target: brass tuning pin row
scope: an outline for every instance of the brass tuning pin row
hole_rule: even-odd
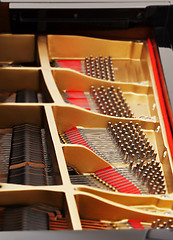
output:
[[[151,162],[144,163],[146,162],[142,161],[139,163],[135,164],[132,168],[133,173],[137,175],[138,179],[140,179],[144,185],[145,183],[148,188],[150,194],[165,194],[166,192],[165,187],[164,176],[159,163],[153,160],[151,160]]]
[[[158,229],[173,229],[173,223],[172,219],[170,219],[167,221],[161,221],[160,219],[156,219],[158,220],[152,222],[151,227],[151,228]]]
[[[153,148],[145,134],[137,122],[135,126],[131,120],[129,123],[122,124],[122,122],[117,123],[113,125],[112,124],[111,122],[108,122],[108,128],[109,132],[112,136],[117,144],[120,148],[122,153],[124,156],[124,161],[135,161],[141,159],[145,160],[150,159],[156,159],[156,153],[155,153]]]
[[[115,90],[114,86],[109,87],[106,89],[102,86],[98,88],[96,88],[93,86],[91,86],[90,91],[91,96],[94,100],[96,104],[99,109],[100,113],[112,116],[121,117],[132,118],[135,116],[134,115],[123,94],[119,87],[116,89]]]
[[[112,58],[111,56],[103,58],[103,56],[97,57],[90,56],[90,58],[86,57],[85,60],[85,64],[86,74],[89,76],[100,79],[111,81],[115,81],[114,71],[113,66]]]
[[[122,153],[124,157],[124,162],[129,164],[129,168],[138,179],[142,181],[142,184],[146,184],[150,193],[153,194],[165,194],[166,191],[165,188],[164,176],[159,162],[156,161],[156,154],[152,146],[145,135],[138,123],[134,125],[132,121],[128,123],[122,124],[122,122],[117,123],[113,125],[110,121],[108,124],[108,130],[111,135],[115,141],[117,146],[120,148]]]

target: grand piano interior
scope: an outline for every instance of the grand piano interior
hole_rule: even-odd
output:
[[[173,136],[172,112],[173,100],[172,73],[173,58],[172,49],[173,37],[172,24],[173,8],[170,1],[153,1],[145,3],[141,1],[111,1],[107,2],[93,1],[68,2],[50,1],[25,2],[0,0],[0,7],[0,163],[0,236],[10,238],[14,235],[19,239],[32,237],[57,239],[92,238],[126,239],[130,236],[135,239],[172,239],[173,219]],[[50,231],[48,235],[36,230],[64,230],[62,231]],[[103,230],[101,231],[76,231],[78,230]]]

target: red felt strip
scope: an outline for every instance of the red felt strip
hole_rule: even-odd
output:
[[[57,62],[59,63],[60,67],[65,68],[69,68],[77,71],[82,73],[81,64],[81,60],[58,60]]]
[[[105,178],[107,181],[111,181],[113,177],[114,178],[118,178],[117,179],[121,178],[121,175],[119,173],[115,173],[115,175],[112,170],[112,173],[110,172],[103,176],[100,176],[100,178],[104,180]],[[98,176],[98,175],[97,174],[97,176]]]
[[[86,98],[85,93],[82,91],[75,91],[67,90],[66,93],[72,98]]]
[[[112,183],[110,182],[111,185],[115,185],[116,186],[120,189],[127,188],[128,186],[129,190],[132,186],[133,187],[135,186],[130,182],[125,179],[126,180],[121,181],[123,180],[119,180],[117,182],[116,180],[113,182]]]
[[[161,87],[163,94],[165,103],[166,111],[167,109],[168,118],[170,122],[170,126],[173,133],[173,118],[172,111],[169,98],[166,85],[163,72],[162,69],[161,62],[160,64],[160,59],[157,49],[156,43],[153,40],[152,42],[153,50],[154,52],[157,65],[158,69],[158,73],[160,77],[160,81]]]
[[[87,98],[74,98],[68,97],[67,99],[69,103],[70,103],[77,106],[84,108],[88,110],[91,110],[88,102]]]
[[[145,229],[141,223],[140,222],[140,221],[129,219],[128,221],[133,228],[138,229]]]
[[[101,178],[107,177],[108,178],[114,176],[112,175],[117,175],[118,176],[119,175],[120,177],[120,173],[116,172],[114,172],[114,169],[109,169],[111,170],[106,170],[106,172],[98,174],[95,174]]]
[[[126,193],[141,194],[140,190],[131,182],[125,177],[120,173],[111,167],[109,167],[95,172],[96,176],[97,176],[113,187],[114,187],[120,192]]]
[[[147,40],[148,46],[148,47],[150,55],[152,66],[155,79],[156,86],[158,94],[160,105],[164,121],[167,137],[168,142],[170,149],[172,157],[173,157],[173,147],[172,149],[173,143],[173,137],[172,135],[171,128],[168,117],[166,109],[166,105],[164,99],[164,97],[162,89],[161,78],[158,71],[157,65],[153,48],[152,43],[150,39]]]
[[[127,182],[127,179],[125,179],[121,176],[117,178],[116,175],[114,178],[109,180],[110,179],[106,179],[104,180],[111,184],[115,183],[117,185],[120,183],[118,182],[122,183]]]
[[[69,97],[67,97],[67,99],[69,102],[70,103],[77,106],[84,108],[88,110],[92,110],[90,108],[90,106],[84,92],[82,91],[73,91],[69,90],[65,92],[67,93]]]
[[[131,184],[132,185],[125,184],[122,186],[117,186],[117,190],[118,189],[122,191],[125,191],[132,192],[136,190],[135,186]]]

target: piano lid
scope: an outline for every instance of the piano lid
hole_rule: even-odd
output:
[[[11,9],[57,9],[55,8],[64,9],[71,9],[75,8],[75,9],[79,8],[84,9],[93,8],[97,9],[120,8],[145,8],[148,6],[166,6],[170,5],[173,1],[164,0],[160,1],[156,0],[149,1],[137,0],[132,1],[132,0],[103,0],[62,0],[49,0],[51,1],[45,0],[36,0],[38,1],[32,0],[0,0],[0,2],[5,3],[9,3],[10,10]]]

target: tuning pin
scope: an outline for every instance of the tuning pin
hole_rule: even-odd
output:
[[[151,228],[155,229],[156,227],[156,221],[153,221],[151,225]]]
[[[169,219],[167,225],[167,226],[169,229],[172,224],[172,219]]]

